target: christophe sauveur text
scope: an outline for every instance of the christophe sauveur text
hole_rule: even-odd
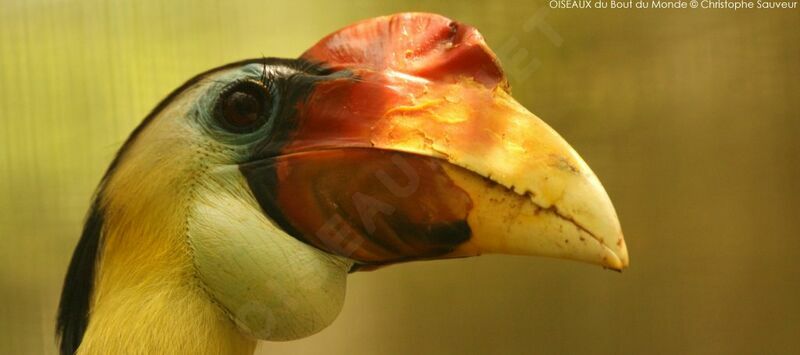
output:
[[[557,9],[690,9],[694,9],[698,8],[705,9],[728,9],[732,10],[747,9],[798,9],[798,1],[772,1],[754,0],[756,1],[744,0],[733,1],[727,0],[606,0],[550,0],[548,4],[550,8]]]

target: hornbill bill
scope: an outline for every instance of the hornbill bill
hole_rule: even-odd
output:
[[[549,256],[584,261],[620,271],[628,265],[628,256],[616,212],[598,179],[576,152],[552,129],[510,97],[508,83],[496,57],[473,27],[434,14],[404,13],[361,21],[327,36],[296,59],[261,58],[224,65],[195,76],[161,102],[125,142],[100,183],[66,276],[56,325],[62,354],[184,353],[244,354],[253,352],[257,339],[290,340],[312,335],[332,323],[342,307],[347,273],[406,261],[462,257],[490,253]]]

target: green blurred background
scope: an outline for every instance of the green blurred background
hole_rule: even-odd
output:
[[[620,275],[588,265],[549,259],[493,256],[453,261],[409,264],[351,276],[345,309],[335,324],[316,336],[294,342],[260,344],[260,354],[459,354],[463,353],[704,354],[784,354],[800,352],[800,99],[800,10],[549,10],[547,1],[353,1],[337,3],[329,1],[0,1],[0,354],[52,354],[54,319],[61,282],[94,187],[125,137],[160,99],[195,73],[238,59],[265,56],[294,57],[324,35],[355,20],[407,10],[437,12],[479,27],[506,67],[516,98],[558,130],[584,157],[604,183],[620,215],[632,259],[631,268]]]

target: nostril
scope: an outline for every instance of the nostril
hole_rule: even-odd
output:
[[[447,48],[451,48],[455,46],[456,45],[457,37],[456,39],[459,29],[459,25],[456,21],[452,21],[448,24],[449,32],[445,41]]]
[[[450,29],[450,34],[451,38],[454,38],[457,32],[458,32],[459,26],[457,22],[453,21],[451,21],[448,25],[448,26]]]

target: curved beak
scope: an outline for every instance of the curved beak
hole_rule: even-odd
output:
[[[469,242],[459,248],[466,253],[501,253],[552,256],[596,263],[619,271],[628,265],[628,254],[616,213],[608,196],[595,174],[567,142],[541,120],[519,104],[502,89],[488,89],[468,81],[431,90],[413,106],[398,109],[384,122],[379,146],[438,157],[464,169],[447,169],[449,176],[468,193],[474,205],[467,219],[474,235]]]
[[[356,78],[342,78],[320,83],[297,114],[298,121],[278,155],[242,167],[253,189],[267,213],[295,237],[325,250],[371,266],[409,260],[465,256],[493,253],[550,256],[585,261],[620,271],[628,265],[628,255],[616,213],[606,192],[585,161],[551,128],[519,104],[501,87],[488,88],[469,79],[443,84],[408,78],[403,75],[363,72]]]
[[[374,33],[374,26],[389,26],[385,32],[424,28],[423,34],[449,42],[448,46],[432,46],[424,61],[427,65],[397,65],[393,56],[390,66],[331,64],[340,73],[318,83],[296,114],[281,143],[265,159],[241,167],[263,209],[288,232],[302,241],[332,253],[346,256],[367,267],[412,260],[469,256],[490,253],[549,256],[593,263],[619,271],[628,266],[628,254],[614,206],[594,173],[562,137],[512,98],[494,56],[474,29],[429,15],[411,14],[359,25],[320,42],[305,57],[341,59],[351,48],[340,49],[345,37]],[[390,44],[382,44],[380,49],[396,55]]]

